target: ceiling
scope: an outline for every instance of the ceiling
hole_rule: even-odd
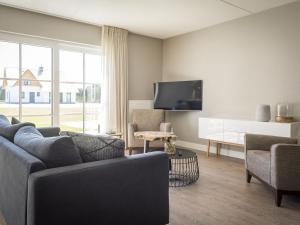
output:
[[[65,18],[97,25],[109,25],[123,28],[135,33],[163,39],[189,32],[197,30],[227,21],[245,16],[289,3],[294,2],[299,0],[45,0],[0,0],[0,4],[11,6],[32,11]]]

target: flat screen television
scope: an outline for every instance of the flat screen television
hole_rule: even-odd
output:
[[[188,81],[166,82],[160,82],[154,83],[154,109],[175,110],[202,110],[203,80],[191,80],[193,81]]]

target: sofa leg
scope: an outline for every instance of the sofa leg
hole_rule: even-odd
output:
[[[277,207],[280,207],[281,205],[282,200],[282,196],[283,194],[281,190],[277,190],[276,188],[275,193],[275,202]]]
[[[129,155],[132,155],[132,149],[133,148],[129,147]]]
[[[249,172],[250,171],[246,170],[246,177],[247,183],[250,183],[252,176]]]

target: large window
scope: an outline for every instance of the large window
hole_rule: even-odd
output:
[[[41,127],[46,126],[51,126],[52,122],[52,49],[50,48],[28,45],[21,45],[22,49],[21,48],[22,56],[21,58],[22,62],[21,64],[22,66],[21,83],[22,85],[21,89],[24,94],[24,98],[22,98],[22,120],[32,122]]]
[[[52,87],[51,83],[52,71],[52,52],[50,48],[21,44],[5,42],[0,42],[0,76],[1,80],[0,85],[0,98],[1,104],[0,109],[2,113],[10,117],[14,116],[25,121],[33,122],[38,126],[50,126],[52,114],[51,111],[51,97]],[[39,97],[37,93],[40,93]]]
[[[95,133],[99,132],[100,126],[99,118],[100,114],[100,94],[101,90],[100,85],[101,79],[100,56],[91,54],[61,50],[59,54],[60,62],[60,124],[62,129],[82,132]]]
[[[4,42],[0,42],[0,113],[7,115],[9,117],[13,116],[19,118],[19,88],[14,85],[19,82],[19,45],[14,43]]]
[[[43,41],[35,40],[31,43],[30,38],[12,38],[13,42],[7,41],[1,41],[2,34],[0,32],[0,114],[6,114],[9,118],[13,116],[23,121],[33,122],[39,127],[55,125],[60,127],[64,130],[83,132],[96,133],[100,131],[100,124],[99,120],[101,111],[101,61],[99,49],[72,46],[68,45],[67,47],[58,43],[45,41],[45,45]],[[26,39],[26,44],[21,42]]]

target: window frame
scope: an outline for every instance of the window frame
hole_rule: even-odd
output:
[[[19,78],[15,78],[21,83],[22,65],[22,45],[30,45],[40,47],[51,48],[51,52],[52,56],[51,61],[51,96],[50,100],[51,106],[51,115],[43,115],[46,116],[51,116],[51,126],[60,126],[59,122],[60,92],[59,87],[60,83],[59,78],[60,77],[59,70],[59,51],[62,50],[69,51],[73,51],[83,53],[83,55],[88,54],[102,55],[102,49],[100,45],[93,45],[77,43],[54,39],[23,34],[19,34],[15,33],[0,31],[0,41],[11,43],[19,44]],[[20,85],[19,92],[19,119],[22,119],[22,97],[20,93],[22,93],[22,85]]]

